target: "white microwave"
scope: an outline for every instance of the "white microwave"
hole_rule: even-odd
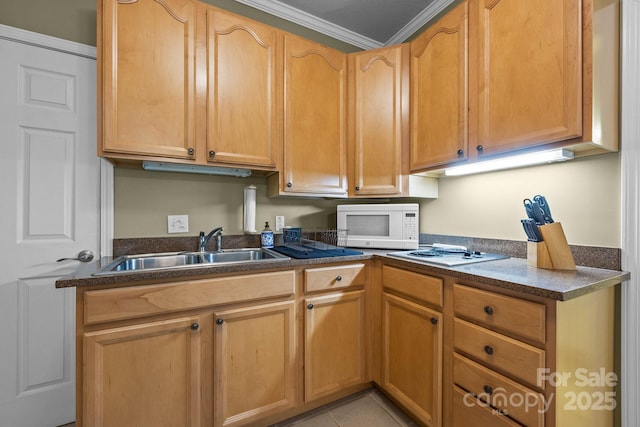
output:
[[[346,246],[350,247],[367,248],[398,249],[417,249],[419,244],[419,205],[412,203],[407,204],[354,204],[337,206],[337,230],[346,230]]]

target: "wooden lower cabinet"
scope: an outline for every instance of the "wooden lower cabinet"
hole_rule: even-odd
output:
[[[201,379],[200,350],[202,334],[208,332],[201,329],[199,316],[192,316],[106,329],[83,334],[84,365],[82,378],[84,394],[84,417],[86,426],[118,427],[127,426],[175,426],[196,427],[201,425]]]
[[[452,359],[452,384],[444,386],[452,391],[452,406],[450,415],[455,427],[518,425],[530,427],[611,427],[615,425],[615,410],[618,400],[616,389],[619,377],[615,367],[615,351],[616,287],[609,287],[566,301],[545,300],[538,298],[515,295],[507,295],[469,285],[453,284],[452,351],[444,354]]]
[[[423,424],[429,426],[441,426],[442,378],[442,342],[443,336],[442,313],[400,297],[383,291],[382,300],[382,388],[414,415]]]
[[[362,262],[267,272],[113,288],[78,287],[76,291],[77,426],[175,426],[186,427],[267,426],[368,387],[372,381],[420,425],[431,427],[451,426],[614,427],[617,402],[616,344],[617,286],[611,286],[562,302],[461,280],[452,276],[437,276],[403,269],[400,265]],[[525,408],[516,398],[527,398]]]
[[[247,425],[266,417],[294,407],[296,392],[295,311],[295,301],[278,302],[214,312],[214,423],[215,427]]]
[[[365,301],[365,290],[359,290],[305,298],[305,341],[304,345],[305,355],[304,373],[306,402],[335,393],[347,387],[365,382],[365,319],[364,315]]]
[[[453,398],[453,410],[452,427],[478,427],[482,426],[501,427],[521,427],[521,425],[516,423],[509,418],[499,414],[488,405],[458,387],[454,386],[452,390]]]

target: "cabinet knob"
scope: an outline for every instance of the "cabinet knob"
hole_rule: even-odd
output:
[[[335,280],[339,282],[340,281],[342,280],[342,276],[338,275]]]
[[[360,191],[360,187],[358,186],[356,186],[355,189],[355,191]]]
[[[193,156],[195,152],[194,148],[188,148],[187,151],[188,155]]]
[[[314,305],[310,303],[310,304],[307,305],[307,308],[310,310],[314,308]]]
[[[457,151],[457,155],[460,157],[462,157],[464,153],[465,152],[461,149],[458,149]]]
[[[219,318],[216,320],[216,324],[218,325],[222,325],[224,322],[225,321],[221,318]]]
[[[195,322],[190,325],[191,330],[195,331],[199,329],[199,324],[196,322]]]
[[[493,355],[494,351],[493,347],[486,345],[485,347],[484,345],[484,350],[487,355]]]
[[[483,151],[483,147],[482,145],[478,145],[477,144],[476,149],[478,152],[482,152]]]
[[[488,385],[484,385],[483,388],[484,391],[487,395],[491,395],[493,393],[493,389],[492,387]]]
[[[430,320],[433,325],[439,324],[438,323],[438,319],[435,317],[431,317],[431,319]]]
[[[484,312],[488,315],[492,315],[494,314],[494,310],[493,307],[489,306],[485,306],[484,308]]]
[[[210,150],[208,154],[210,155],[208,156],[212,158],[215,157],[216,153],[214,150]]]
[[[292,182],[287,182],[286,185],[287,188],[291,188],[293,186]]]

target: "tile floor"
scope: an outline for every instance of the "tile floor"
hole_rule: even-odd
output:
[[[270,427],[392,427],[416,427],[417,425],[412,419],[376,389],[370,389],[351,396],[288,420],[276,424]]]
[[[335,402],[282,422],[275,424],[271,427],[390,427],[417,427],[416,423],[400,409],[376,389],[370,389]],[[60,427],[75,427],[75,423],[71,423]]]

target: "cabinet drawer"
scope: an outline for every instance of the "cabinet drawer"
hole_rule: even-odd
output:
[[[454,310],[456,315],[478,322],[490,328],[494,328],[509,334],[528,339],[541,344],[545,344],[545,306],[537,303],[456,284],[453,289]]]
[[[456,349],[478,360],[495,369],[513,376],[535,387],[537,383],[537,369],[545,367],[545,351],[500,334],[459,319],[454,319],[454,345]],[[543,389],[544,384],[540,384]]]
[[[503,427],[522,427],[504,415],[500,415],[485,404],[479,401],[469,393],[454,386],[453,389],[453,427],[476,427],[480,426]]]
[[[544,396],[481,365],[454,353],[453,360],[453,377],[456,384],[497,408],[508,413],[511,418],[529,427],[542,427],[544,423],[544,413],[543,408]]]
[[[443,307],[443,280],[439,278],[403,270],[388,266],[383,266],[382,277],[382,282],[384,287],[423,301],[439,307]]]
[[[124,288],[87,291],[84,296],[84,308],[85,324],[140,317],[155,314],[233,303],[276,297],[283,297],[293,295],[295,291],[295,271],[286,271],[189,281],[176,282],[165,284],[139,286]]]
[[[305,292],[340,289],[352,286],[364,286],[366,278],[366,271],[365,264],[355,264],[340,266],[325,267],[309,269],[305,269],[304,273],[305,281]]]

